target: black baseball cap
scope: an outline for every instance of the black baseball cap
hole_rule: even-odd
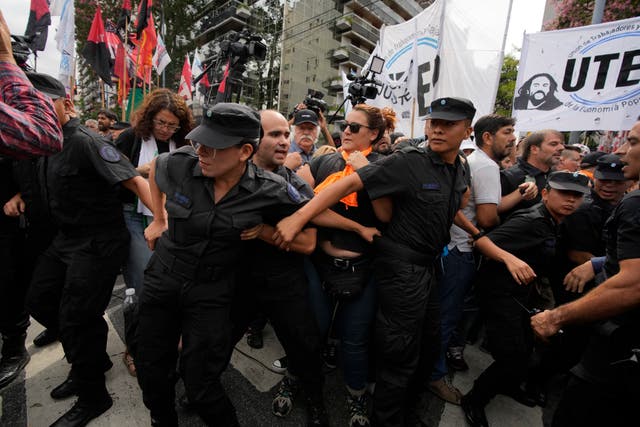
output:
[[[605,153],[600,151],[596,151],[588,154],[583,157],[580,167],[583,168],[592,167],[597,165],[597,162],[599,158],[607,154]]]
[[[258,140],[260,135],[260,118],[259,113],[250,107],[243,105],[232,103],[219,103],[211,107],[205,109],[201,123],[184,137],[211,148],[222,149],[230,147],[240,143],[245,140],[250,139]]]
[[[431,104],[426,119],[435,119],[450,120],[454,121],[467,119],[472,120],[475,114],[476,109],[471,101],[465,98],[449,97],[435,99]]]
[[[594,175],[595,179],[623,181],[626,179],[622,170],[624,165],[621,160],[620,156],[613,154],[607,154],[598,158]]]
[[[550,174],[547,179],[547,186],[557,190],[562,190],[579,192],[587,195],[590,191],[589,186],[589,178],[585,175],[578,172],[557,171]]]
[[[131,123],[119,121],[111,125],[111,129],[116,130],[122,130],[127,129],[131,127]]]
[[[300,110],[296,112],[294,116],[294,120],[293,124],[298,125],[304,123],[311,123],[316,126],[318,126],[318,118],[315,112],[311,110],[306,109]]]
[[[66,97],[66,90],[63,84],[57,79],[47,74],[32,72],[25,72],[28,78],[32,84],[37,90],[51,98],[53,100]]]

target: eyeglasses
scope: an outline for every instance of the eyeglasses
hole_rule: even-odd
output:
[[[191,140],[191,144],[193,148],[196,153],[201,148],[200,152],[204,155],[208,156],[212,156],[212,159],[216,159],[215,158],[217,154],[217,149],[209,147]]]
[[[361,127],[365,127],[369,129],[371,129],[371,127],[362,124],[356,123],[352,123],[344,122],[339,125],[340,128],[343,133],[347,128],[348,127],[352,133],[356,134],[360,131]]]
[[[164,128],[172,132],[177,132],[180,128],[180,126],[174,125],[170,123],[168,123],[162,120],[155,120],[154,118],[153,122],[156,127],[160,128]]]

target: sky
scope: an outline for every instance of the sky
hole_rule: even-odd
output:
[[[533,33],[540,31],[545,4],[545,0],[513,0],[513,4],[505,48],[505,53],[512,53],[518,58],[517,48],[521,46],[524,32]],[[30,0],[0,0],[0,8],[10,28],[11,33],[20,35],[24,34],[28,20]],[[56,49],[54,36],[59,22],[59,17],[52,17],[52,24],[49,29],[49,34],[45,51],[38,52],[37,71],[57,76],[60,59],[60,54]]]

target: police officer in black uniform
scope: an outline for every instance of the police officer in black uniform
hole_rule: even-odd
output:
[[[525,309],[538,307],[547,293],[550,266],[555,255],[559,224],[564,218],[574,212],[582,201],[583,195],[589,192],[587,176],[578,173],[554,172],[549,175],[547,184],[541,193],[542,203],[515,214],[506,222],[485,236],[475,235],[476,247],[490,259],[482,264],[475,279],[479,305],[485,319],[489,344],[494,361],[476,380],[472,390],[462,398],[462,407],[471,426],[488,426],[484,412],[484,407],[498,393],[506,394],[524,402],[520,384],[525,378],[533,341],[528,325],[529,314]],[[535,272],[538,281],[530,284]]]
[[[230,312],[238,271],[246,267],[247,260],[243,255],[242,231],[263,223],[270,224],[293,212],[307,198],[281,177],[258,168],[248,161],[255,149],[260,132],[259,114],[247,106],[227,103],[219,103],[205,111],[202,123],[187,135],[195,147],[183,147],[169,154],[159,155],[151,166],[150,184],[154,202],[154,220],[144,233],[155,250],[146,271],[143,291],[139,301],[138,356],[136,363],[145,405],[150,409],[153,426],[177,426],[174,398],[175,370],[178,341],[182,335],[181,374],[189,401],[208,425],[233,426],[238,424],[235,409],[220,384],[220,376],[226,367],[232,344],[232,325]]]
[[[636,190],[626,195],[617,206],[605,226],[606,244],[606,256],[603,271],[605,280],[582,298],[532,317],[531,324],[536,334],[544,338],[555,335],[560,328],[576,323],[595,322],[591,339],[580,363],[572,369],[572,376],[555,413],[552,425],[557,427],[578,425],[591,426],[605,425],[619,427],[633,424],[640,416],[639,406],[640,398],[640,363],[640,283],[637,278],[640,267],[640,191]],[[629,149],[623,158],[625,178],[637,180],[640,176],[640,121],[636,121],[628,135]],[[592,261],[587,261],[586,268],[592,267]],[[592,277],[596,272],[590,268]]]
[[[375,241],[378,250],[374,266],[379,295],[379,306],[376,319],[376,350],[379,361],[374,400],[374,425],[405,426],[413,415],[413,403],[431,370],[439,348],[439,322],[435,286],[434,261],[449,240],[449,230],[467,187],[467,179],[458,154],[460,143],[472,133],[471,122],[476,110],[470,100],[459,98],[441,98],[432,102],[425,128],[429,141],[428,149],[408,147],[379,161],[366,166],[326,188],[295,214],[278,224],[278,241],[285,245],[307,221],[322,210],[336,203],[343,196],[364,188],[372,200],[387,196],[393,196],[393,215],[384,236]]]
[[[53,397],[67,397],[74,394],[80,396],[74,406],[54,423],[55,427],[84,425],[110,408],[112,400],[105,386],[104,373],[112,364],[106,351],[108,326],[103,318],[121,263],[126,255],[129,236],[124,221],[118,196],[119,184],[135,193],[147,204],[151,204],[148,185],[127,159],[120,155],[114,146],[80,124],[72,100],[61,97],[53,102],[63,129],[64,143],[62,152],[49,157],[43,172],[43,185],[52,219],[58,228],[56,236],[40,258],[36,267],[27,300],[27,306],[32,316],[46,327],[59,331],[66,357],[72,366],[69,379],[51,392]],[[31,80],[34,86],[46,93],[50,86],[64,89],[63,84],[49,76],[43,75],[39,81]]]

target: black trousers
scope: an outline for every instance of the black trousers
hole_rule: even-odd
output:
[[[162,263],[158,255],[153,254],[145,272],[144,286],[139,301],[138,350],[136,361],[137,377],[143,393],[143,401],[151,413],[151,417],[161,426],[177,426],[177,416],[175,410],[175,368],[178,355],[177,348],[179,340],[182,335],[182,353],[180,359],[180,371],[189,401],[206,424],[224,427],[237,425],[235,410],[220,383],[220,376],[226,367],[231,344],[232,325],[230,317],[230,311],[235,279],[232,266],[221,268],[209,279],[195,281],[179,276]]]
[[[24,257],[25,235],[24,230],[16,228],[8,230],[0,230],[0,332],[5,338],[21,336],[26,333],[27,329],[30,324],[29,317],[24,305],[28,284],[27,278],[30,272],[25,267],[26,261]]]
[[[74,377],[81,387],[80,397],[89,399],[96,393],[104,393],[104,370],[112,365],[106,351],[108,328],[103,316],[111,297],[113,288],[120,266],[127,255],[129,235],[125,228],[116,230],[73,236],[59,232],[39,259],[33,277],[27,300],[27,307],[32,316],[47,328],[58,329],[67,360],[71,363]]]
[[[374,263],[374,272],[378,287],[378,296],[379,306],[376,316],[375,339],[378,368],[374,400],[374,425],[379,426],[404,426],[408,423],[419,393],[423,388],[428,380],[439,351],[440,330],[438,298],[433,266],[421,266],[385,255],[377,258]]]
[[[241,274],[234,299],[232,314],[234,323],[233,344],[237,343],[257,313],[263,313],[270,320],[275,332],[287,355],[289,372],[300,379],[307,392],[321,393],[323,381],[321,351],[322,345],[319,330],[309,301],[307,280],[301,265],[298,270],[291,270],[261,274]]]
[[[498,393],[508,393],[516,388],[526,378],[529,361],[533,346],[533,334],[530,327],[530,316],[515,300],[519,301],[526,307],[532,307],[534,298],[530,296],[533,285],[518,285],[514,282],[501,276],[497,278],[489,274],[484,274],[478,279],[476,288],[480,310],[485,320],[486,330],[489,346],[494,362],[474,381],[473,394],[478,403],[485,405]]]

